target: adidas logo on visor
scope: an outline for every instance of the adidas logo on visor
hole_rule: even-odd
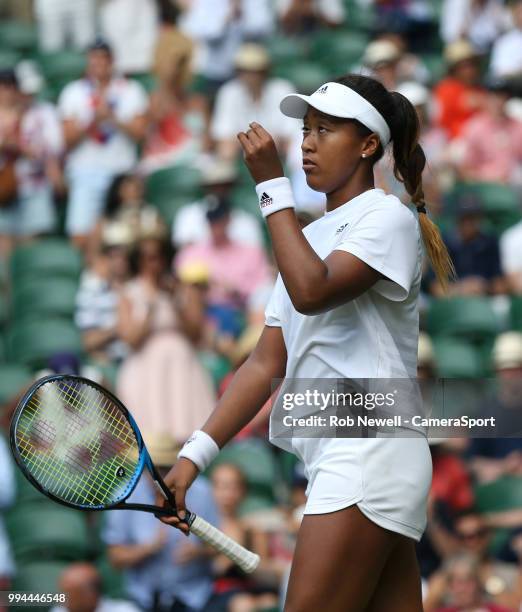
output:
[[[326,92],[328,89],[328,85],[324,85],[318,89],[316,93],[326,93]]]
[[[261,208],[271,205],[273,201],[271,197],[265,192],[261,196],[260,200],[260,204]]]

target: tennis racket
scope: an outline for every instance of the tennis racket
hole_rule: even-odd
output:
[[[146,448],[137,425],[129,412],[114,395],[99,385],[85,378],[67,375],[52,375],[38,380],[21,399],[13,416],[10,431],[10,444],[15,460],[28,481],[46,496],[59,503],[82,510],[126,509],[150,512],[160,516],[176,516],[175,499],[156,469]],[[189,525],[190,530],[203,541],[228,557],[244,571],[250,573],[258,566],[259,556],[249,551],[200,517],[187,511],[185,522]],[[125,501],[132,493],[145,468],[149,471],[155,484],[170,505],[168,509],[151,505],[130,503]]]

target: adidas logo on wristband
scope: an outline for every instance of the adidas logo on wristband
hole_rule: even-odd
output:
[[[273,199],[265,192],[264,191],[260,199],[260,204],[261,208],[263,208],[272,204],[273,203]]]

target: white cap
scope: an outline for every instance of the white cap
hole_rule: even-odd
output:
[[[391,140],[390,130],[384,118],[372,104],[352,89],[342,84],[334,82],[328,82],[317,89],[312,95],[292,94],[286,96],[280,103],[280,108],[284,115],[295,118],[304,118],[309,105],[323,113],[336,117],[357,120],[369,129],[378,134],[384,148]]]
[[[406,97],[413,106],[423,106],[429,103],[430,97],[430,92],[425,86],[413,81],[409,81],[401,84],[397,87],[396,91]]]
[[[37,64],[31,60],[23,60],[16,67],[16,74],[19,84],[20,91],[24,94],[29,95],[33,95],[39,93],[42,89],[44,85],[44,80],[40,72]]]

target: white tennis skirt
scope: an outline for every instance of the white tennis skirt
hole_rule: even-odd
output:
[[[432,463],[427,438],[420,437],[352,439],[296,439],[292,441],[293,450],[305,463],[305,473],[308,479],[306,514],[320,514],[334,512],[355,504],[372,521],[382,527],[419,541],[426,526],[426,505],[432,477]]]

